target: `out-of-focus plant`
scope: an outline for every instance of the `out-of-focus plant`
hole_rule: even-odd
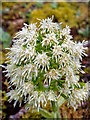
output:
[[[42,2],[36,2],[36,6],[39,8],[42,8],[43,4]]]
[[[37,9],[39,10],[35,9],[33,10],[30,15],[30,23],[33,23],[38,22],[37,18],[44,19],[48,17],[49,16],[50,18],[53,14],[55,17],[55,21],[58,22],[63,22],[63,24],[64,28],[66,24],[70,26],[71,27],[78,27],[78,23],[81,24],[81,22],[79,21],[85,20],[88,15],[88,9],[87,9],[88,7],[85,3],[85,5],[73,3],[59,2],[53,2],[51,3],[45,3],[42,8],[43,9]],[[83,10],[82,8],[83,5]]]
[[[80,34],[84,37],[87,37],[89,33],[89,26],[87,25],[85,29],[79,29],[78,32]]]
[[[9,47],[11,43],[11,38],[10,40],[11,37],[9,33],[5,32],[4,32],[2,28],[0,28],[0,64],[4,63],[5,62],[6,54],[5,48]]]
[[[72,41],[72,37],[70,34],[70,30],[69,26],[65,25],[67,26],[65,28],[61,28],[61,23],[54,23],[53,20],[53,16],[52,18],[42,19],[38,19],[40,22],[40,24],[37,28],[36,24],[38,23],[30,24],[31,25],[23,24],[25,25],[20,32],[17,33],[15,37],[18,40],[13,40],[14,44],[13,44],[12,48],[7,48],[11,51],[9,52],[8,53],[8,57],[7,66],[5,67],[7,70],[3,72],[7,72],[6,76],[11,77],[10,83],[10,87],[15,86],[15,89],[9,90],[11,91],[7,93],[7,96],[9,96],[9,101],[15,100],[14,106],[16,105],[17,101],[19,101],[21,106],[23,100],[26,104],[26,108],[28,109],[30,107],[34,108],[38,111],[46,118],[61,118],[60,109],[59,109],[62,104],[67,100],[68,106],[72,106],[75,110],[78,105],[79,104],[88,97],[88,84],[86,83],[79,83],[79,72],[84,73],[84,71],[80,68],[82,67],[80,61],[81,60],[82,62],[82,56],[87,56],[85,52],[87,48],[82,46],[86,44],[86,42],[85,41],[77,43]],[[42,108],[44,108],[47,104],[49,100],[52,107],[52,112],[50,112]]]
[[[54,3],[51,3],[51,7],[54,9],[55,9],[59,6],[58,5],[56,2],[52,2]]]
[[[0,40],[2,41],[3,45],[3,47],[4,49],[10,46],[11,43],[10,34],[6,32],[5,33],[1,27],[0,29]]]

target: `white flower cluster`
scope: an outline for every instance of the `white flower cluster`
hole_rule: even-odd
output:
[[[82,88],[84,89],[73,90],[71,96],[70,94],[68,101],[70,102],[67,104],[71,105],[75,110],[76,108],[76,106],[81,103],[81,101],[85,100],[86,98],[87,96],[88,98],[88,84],[87,84]],[[78,104],[77,105],[77,103],[78,103]]]
[[[86,43],[85,41],[77,43],[74,43],[71,39],[73,38],[70,34],[70,30],[69,26],[67,26],[63,29],[60,28],[61,22],[60,24],[56,23],[52,23],[53,19],[49,18],[44,20],[40,20],[40,24],[37,28],[36,22],[35,24],[29,24],[31,25],[23,24],[25,25],[22,29],[22,30],[17,33],[15,37],[14,43],[8,54],[8,58],[6,70],[5,72],[7,72],[6,76],[10,77],[11,78],[10,83],[12,88],[12,85],[16,86],[15,90],[11,90],[7,95],[10,96],[10,102],[13,98],[15,101],[15,105],[18,100],[21,104],[22,100],[29,105],[31,105],[39,110],[40,106],[46,105],[48,100],[53,101],[57,101],[60,96],[66,96],[69,105],[73,106],[73,107],[85,99],[87,95],[87,90],[83,88],[81,88],[77,75],[82,71],[81,68],[80,60],[82,60],[82,56],[85,55],[86,57],[85,50],[86,48],[82,46]]]

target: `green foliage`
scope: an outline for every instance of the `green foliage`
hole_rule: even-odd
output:
[[[60,111],[59,111],[59,106],[61,106],[66,101],[63,98],[60,99],[61,101],[58,101],[58,105],[57,104],[56,102],[53,101],[51,101],[51,105],[52,105],[52,112],[51,113],[44,109],[42,109],[41,107],[39,111],[43,117],[44,116],[45,118],[61,118]],[[59,105],[59,106],[58,105]]]
[[[26,16],[26,18],[29,18],[30,17],[30,13],[27,13]]]
[[[79,83],[81,88],[83,88],[84,85],[85,87],[85,83]]]
[[[53,112],[56,112],[57,110],[57,105],[55,101],[51,101],[52,108]]]
[[[37,92],[38,90],[41,91],[39,90],[45,91],[46,89],[43,84],[43,80],[45,79],[44,74],[46,73],[42,72],[42,74],[40,70],[38,74],[38,75],[35,81],[33,76],[33,79],[34,85],[38,85],[36,88]]]
[[[39,8],[42,8],[43,4],[42,2],[36,2],[36,6]]]
[[[61,95],[64,99],[68,99],[68,96],[63,93],[61,93]]]
[[[63,83],[65,83],[65,80],[60,80],[60,79],[57,81],[59,86],[62,88],[63,88]]]
[[[44,36],[41,35],[41,31],[39,31],[39,36],[37,37],[38,41],[37,42],[37,46],[35,48],[36,52],[42,53],[43,52],[41,51],[48,52],[47,55],[50,56],[51,56],[51,52],[50,54],[51,49],[50,45],[47,45],[47,50],[45,46],[42,46],[42,43],[41,43],[43,39],[42,37]]]
[[[56,81],[52,81],[54,82],[51,82],[50,87],[51,90],[56,91],[59,93],[59,89],[56,83]]]
[[[60,108],[62,105],[65,101],[65,100],[62,96],[58,99],[57,103]]]
[[[51,3],[51,7],[54,9],[55,9],[59,6],[58,5],[56,2],[52,2],[54,3]]]
[[[6,48],[10,46],[11,42],[10,37],[10,33],[9,35],[6,31],[5,33],[1,27],[0,30],[0,39],[3,43],[3,48]]]
[[[53,69],[58,69],[59,68],[59,64],[58,62],[57,64],[55,59],[52,59],[50,62],[50,69],[55,68]]]
[[[52,118],[61,118],[61,117],[58,104],[56,103],[58,102],[51,101],[53,111],[52,112]]]
[[[46,110],[41,108],[40,108],[39,112],[42,113],[40,114],[46,118],[52,118],[52,114]]]
[[[27,8],[25,7],[27,6],[25,2],[22,6],[23,8]]]
[[[79,29],[78,32],[80,34],[84,37],[87,37],[89,33],[89,26],[87,25],[85,29],[86,30]]]
[[[37,119],[41,119],[42,117],[40,113],[41,112],[38,112],[34,109],[30,109],[26,114],[21,117],[24,119],[31,119],[36,120]],[[32,111],[33,111],[33,112],[32,113]]]
[[[9,8],[5,8],[3,11],[3,13],[6,13],[10,11],[10,9]]]

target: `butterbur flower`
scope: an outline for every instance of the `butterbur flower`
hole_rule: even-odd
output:
[[[70,31],[70,27],[66,25],[66,28],[62,29],[60,32],[60,37],[62,40],[63,36],[64,36],[67,41],[67,38],[70,39],[72,38],[70,34],[69,36],[71,29]]]
[[[42,29],[42,33],[45,33],[46,31],[46,30],[51,33],[54,31],[58,30],[59,28],[57,23],[52,22],[53,20],[54,15],[53,17],[52,15],[52,18],[42,19],[43,20],[39,19],[38,20],[40,21],[40,25],[39,28]],[[60,24],[61,24],[61,23],[60,22]]]
[[[68,101],[69,99],[68,105],[73,107],[75,111],[77,105],[81,103],[81,101],[85,100],[87,98],[88,94],[88,89],[84,89],[86,88],[84,86],[83,89],[75,90],[73,90],[71,96],[70,94]]]
[[[55,44],[54,49],[51,50],[53,50],[53,54],[52,58],[56,57],[55,58],[57,63],[60,59],[60,55],[63,54],[63,49],[59,44],[58,46],[56,45]]]
[[[15,89],[9,90],[11,91],[6,94],[10,97],[9,101],[15,100],[15,105],[14,103],[15,106],[18,100],[21,104],[23,100],[25,102],[27,106],[30,106],[35,108],[39,110],[39,108],[44,106],[46,105],[48,100],[51,101],[57,102],[57,101],[60,97],[61,96],[68,101],[68,105],[70,105],[74,107],[78,105],[79,103],[87,98],[87,90],[86,83],[83,83],[83,89],[79,81],[79,77],[77,77],[82,70],[81,69],[82,66],[80,62],[81,61],[83,56],[87,56],[85,52],[85,50],[88,48],[84,47],[86,43],[85,41],[77,43],[72,41],[72,37],[70,34],[70,30],[71,32],[69,25],[64,28],[60,28],[61,23],[54,23],[53,21],[53,17],[51,18],[44,19],[40,20],[39,18],[40,24],[39,26],[35,25],[38,23],[28,25],[24,24],[25,25],[22,29],[22,30],[17,33],[15,37],[16,40],[13,39],[13,44],[12,48],[9,48],[10,52],[8,52],[7,56],[8,59],[6,69],[7,70],[3,72],[7,72],[6,76],[11,78],[10,79],[10,87],[15,86]]]
[[[42,46],[46,45],[44,46],[50,45],[51,47],[52,43],[57,44],[59,43],[56,38],[55,36],[57,35],[54,33],[49,33],[51,34],[46,34],[46,35],[43,41],[42,42]]]
[[[58,70],[52,69],[49,71],[48,70],[46,74],[45,77],[46,75],[46,80],[45,80],[46,82],[48,78],[49,80],[49,86],[50,84],[52,79],[57,80],[58,80],[61,75]]]
[[[45,73],[48,68],[49,70],[49,57],[45,54],[47,53],[41,53],[43,54],[38,53],[38,54],[34,61],[34,64],[38,65],[36,66],[40,68],[42,65],[42,70],[46,69],[45,70]]]
[[[53,101],[57,101],[57,96],[51,89],[48,94],[48,100]]]

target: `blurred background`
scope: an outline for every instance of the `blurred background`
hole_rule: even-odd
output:
[[[12,45],[12,39],[15,35],[15,33],[19,31],[23,26],[23,23],[27,23],[28,24],[38,22],[37,19],[37,18],[44,19],[48,17],[52,17],[53,14],[54,16],[54,22],[62,22],[62,27],[64,27],[67,25],[69,25],[71,29],[71,33],[73,36],[73,40],[79,42],[77,41],[88,40],[90,39],[89,32],[89,7],[90,3],[88,2],[2,2],[2,9],[0,8],[1,21],[0,32],[0,64],[5,65],[6,65],[5,62],[6,54],[8,51],[4,48],[11,47]],[[24,108],[24,103],[20,108],[18,104],[17,105],[14,109],[13,104],[13,100],[10,104],[7,100],[8,100],[5,93],[9,91],[8,84],[8,83],[10,79],[5,77],[5,75],[6,74],[2,73],[2,90],[0,90],[1,95],[0,98],[2,95],[2,100],[1,98],[2,103],[0,107],[0,116],[1,114],[3,119],[16,118],[43,118],[39,113],[35,111],[32,114],[30,110],[26,112]],[[76,112],[71,108],[67,108],[67,104],[66,103],[60,108],[62,112],[61,113],[62,117],[66,116],[65,115],[69,118],[89,118],[89,110],[88,105],[89,107],[89,101],[85,101],[82,105],[77,108]],[[89,57],[83,58],[82,64],[86,66],[84,69],[85,73],[84,75],[80,74],[80,81],[83,77],[84,82],[86,82],[89,80],[90,76],[89,72],[90,70],[90,51],[89,53],[90,47],[90,40],[86,46],[89,47],[88,51],[86,51]],[[46,109],[51,112],[51,108],[49,104],[48,105],[45,109]],[[5,69],[0,67],[0,73]],[[1,110],[2,108],[2,112]],[[64,112],[64,116],[63,114]]]

